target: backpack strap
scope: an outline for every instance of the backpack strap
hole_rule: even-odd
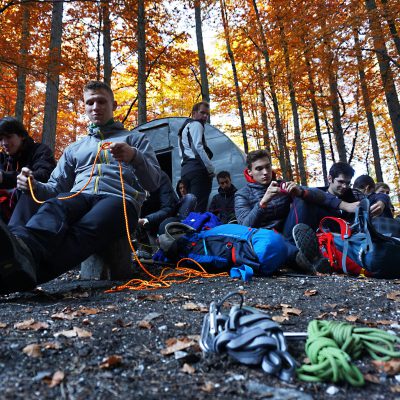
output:
[[[319,226],[319,231],[324,233],[329,232],[324,226],[324,222],[331,221],[335,222],[339,225],[340,229],[341,238],[343,239],[350,238],[352,234],[352,231],[350,225],[346,221],[341,218],[333,217],[325,217],[321,219]]]

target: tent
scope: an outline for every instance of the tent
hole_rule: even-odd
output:
[[[181,161],[178,148],[178,133],[186,119],[182,117],[171,117],[151,121],[135,128],[134,131],[146,134],[157,155],[161,168],[170,176],[174,189],[180,177],[181,169]],[[230,172],[233,182],[237,188],[242,187],[245,183],[243,172],[246,166],[245,161],[245,154],[222,132],[210,124],[206,124],[205,129],[205,135],[207,143],[214,155],[212,161],[217,173],[223,170]],[[213,188],[211,196],[217,193],[218,184],[215,178],[213,181]]]

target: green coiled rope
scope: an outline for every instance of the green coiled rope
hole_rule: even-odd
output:
[[[314,320],[309,323],[307,331],[308,335],[305,348],[306,352],[311,364],[306,364],[297,369],[297,374],[298,378],[304,381],[313,382],[328,381],[337,382],[346,381],[354,386],[361,386],[365,383],[363,375],[357,367],[350,362],[359,358],[365,352],[369,354],[373,359],[377,360],[386,361],[392,358],[400,358],[400,351],[396,350],[396,345],[400,340],[397,336],[381,330],[373,328],[359,327],[343,322]]]

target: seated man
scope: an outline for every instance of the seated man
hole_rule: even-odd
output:
[[[32,172],[35,179],[41,182],[47,182],[51,173],[56,165],[53,155],[49,147],[42,143],[36,143],[29,135],[23,124],[19,121],[12,117],[4,117],[0,119],[0,145],[3,151],[0,150],[0,195],[3,199],[0,205],[0,216],[5,222],[9,221],[16,205],[20,198],[23,204],[19,206],[13,218],[25,222],[37,211],[38,206],[16,190],[17,182],[17,176],[23,167],[29,168]]]
[[[217,181],[219,185],[218,192],[212,199],[209,209],[209,211],[217,216],[220,220],[222,224],[226,224],[230,222],[235,219],[234,199],[237,189],[232,183],[230,174],[226,171],[222,171],[217,174]]]
[[[160,177],[160,168],[153,150],[144,134],[133,133],[124,129],[122,124],[113,120],[113,113],[117,105],[110,87],[103,82],[94,81],[87,84],[83,91],[86,114],[90,121],[89,134],[66,148],[48,182],[43,184],[34,179],[32,171],[24,167],[17,180],[19,189],[29,191],[28,179],[32,180],[36,197],[40,199],[48,198],[26,225],[8,227],[0,222],[0,293],[7,293],[19,290],[28,290],[34,288],[36,284],[48,281],[74,267],[91,255],[105,248],[108,244],[125,235],[125,215],[129,224],[128,229],[134,230],[145,195],[145,191],[155,191],[159,185]],[[126,211],[123,205],[123,194],[120,179],[120,166],[125,189]],[[97,153],[99,155],[97,165],[93,168]],[[89,181],[92,171],[94,177]]]
[[[379,193],[375,191],[375,183],[372,177],[368,175],[362,175],[357,177],[353,185],[353,191],[357,191],[361,192],[361,196],[363,195],[369,199],[371,205],[374,205],[374,208],[379,209],[379,211],[382,211],[379,216],[389,218],[393,218],[392,205],[389,197],[387,194],[380,192]]]
[[[301,204],[309,204],[313,209],[329,205],[327,195],[320,190],[301,187],[292,182],[284,182],[273,180],[273,172],[269,153],[265,150],[258,150],[247,153],[247,169],[245,175],[248,184],[235,193],[235,211],[238,223],[247,226],[274,229],[282,233],[286,239],[288,251],[288,262],[292,265],[296,265],[304,271],[313,273],[317,270],[322,271],[328,266],[319,256],[318,244],[314,232],[316,227],[308,228],[302,223],[307,218],[297,206]],[[301,247],[300,251],[294,244],[291,231],[295,231],[296,241]],[[347,202],[341,205],[346,208]],[[298,224],[299,228],[293,228]]]
[[[360,190],[351,189],[351,181],[354,175],[354,170],[348,163],[338,162],[333,164],[329,171],[328,179],[329,185],[321,189],[328,193],[329,198],[329,202],[337,208],[343,202],[353,205],[353,211],[351,208],[332,214],[352,222],[354,218],[354,213],[361,199],[367,197],[367,194],[362,193]],[[371,217],[379,216],[390,208],[388,195],[380,194],[371,199],[370,213]]]

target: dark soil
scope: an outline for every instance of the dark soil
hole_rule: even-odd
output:
[[[115,399],[119,398],[168,399],[298,399],[302,398],[327,399],[399,399],[400,376],[391,376],[377,370],[367,355],[356,363],[365,375],[378,383],[367,382],[363,388],[354,388],[346,384],[319,383],[311,384],[297,380],[289,384],[266,374],[259,368],[238,364],[226,355],[215,355],[204,357],[196,344],[174,354],[166,355],[161,351],[171,344],[167,339],[178,338],[194,343],[200,334],[205,312],[213,299],[220,299],[230,291],[241,290],[245,297],[245,305],[266,307],[272,316],[282,316],[282,303],[301,310],[300,315],[291,315],[282,324],[284,331],[305,331],[309,321],[318,318],[344,321],[351,316],[359,324],[399,332],[399,297],[400,282],[352,278],[340,276],[280,276],[272,278],[256,278],[248,284],[226,278],[200,279],[155,291],[126,291],[115,293],[104,293],[113,283],[80,281],[73,272],[43,286],[40,290],[0,297],[0,399]],[[297,342],[290,346],[290,351],[300,364],[305,359],[304,342]],[[76,337],[66,337],[56,333],[82,328],[91,337],[78,337],[85,332],[75,330]],[[312,296],[304,295],[307,290],[316,290]],[[35,349],[37,357],[28,354],[30,349]],[[21,325],[15,324],[30,320]]]

